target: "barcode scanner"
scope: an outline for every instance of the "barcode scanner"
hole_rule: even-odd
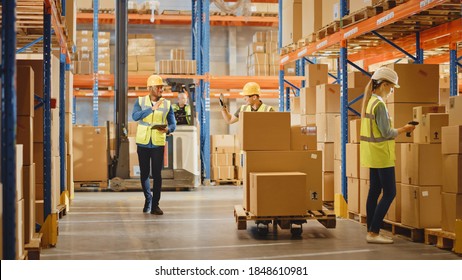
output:
[[[416,121],[412,121],[407,123],[410,125],[414,125],[415,126],[419,124],[420,123]],[[406,132],[406,136],[409,137],[411,137],[411,132]]]

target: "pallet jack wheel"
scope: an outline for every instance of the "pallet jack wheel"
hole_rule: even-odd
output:
[[[116,192],[122,191],[126,190],[126,188],[124,184],[124,180],[118,177],[116,177],[110,180],[110,189]]]
[[[269,222],[267,221],[257,221],[257,231],[259,235],[267,235],[269,232]]]
[[[291,228],[291,231],[290,229],[292,236],[297,237],[301,236],[303,231],[304,230],[300,227],[298,228]]]

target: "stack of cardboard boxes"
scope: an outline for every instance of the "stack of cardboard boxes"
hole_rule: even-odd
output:
[[[73,120],[74,116],[72,112],[73,110],[73,100],[74,102],[73,93],[73,74],[67,70],[66,75],[66,84],[65,91],[66,89],[65,122],[65,142],[67,143],[66,156],[66,185],[68,188],[69,194],[69,199],[74,199],[74,170],[73,147]],[[65,204],[68,206],[68,203]]]
[[[129,172],[130,178],[139,178],[140,176],[140,170],[138,156],[137,152],[136,137],[136,133],[138,122],[129,122],[128,124],[128,128],[129,150]]]
[[[197,65],[195,60],[185,60],[185,49],[170,49],[170,60],[162,60],[158,61],[158,74],[195,74],[197,69]]]
[[[115,1],[111,0],[99,0],[99,5],[98,9],[101,11],[105,11],[112,10],[112,12],[115,8]],[[77,2],[77,8],[80,10],[92,10],[93,8],[93,0],[81,0],[75,1],[75,0],[73,1]],[[67,3],[66,1],[66,6],[67,6],[70,1],[68,1]]]
[[[76,59],[74,63],[74,73],[83,75],[88,74],[92,74],[94,69],[93,60],[94,36],[93,31],[86,30],[77,31],[77,37],[76,44],[77,48]],[[98,32],[98,74],[110,74],[110,32]]]
[[[449,97],[449,106],[448,110],[449,116],[449,126],[442,128],[442,152],[443,156],[442,173],[442,206],[441,227],[444,231],[455,232],[455,219],[462,219],[462,96]]]
[[[306,214],[306,210],[317,210],[322,209],[322,201],[321,197],[322,187],[322,152],[316,151],[314,135],[307,135],[300,126],[291,128],[290,123],[290,113],[278,112],[241,112],[239,134],[242,152],[242,158],[244,193],[243,207],[255,215],[260,216],[293,216]],[[271,126],[261,125],[264,123],[271,123]]]
[[[252,43],[248,47],[247,68],[249,76],[277,76],[279,72],[279,57],[277,45],[277,31],[269,31],[265,32],[256,32],[253,37]],[[295,75],[295,63],[291,63],[285,66],[285,75]]]
[[[239,141],[235,135],[212,135],[210,143],[211,147],[211,180],[242,180],[242,168],[239,167],[240,157],[240,152]]]
[[[128,52],[128,71],[133,74],[151,74],[155,73],[156,69],[156,42],[152,34],[135,34],[129,35]]]

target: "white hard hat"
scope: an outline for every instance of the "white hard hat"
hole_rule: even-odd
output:
[[[396,88],[398,88],[400,87],[398,83],[398,76],[396,72],[392,69],[384,66],[377,69],[372,76],[371,79],[376,80],[384,80],[388,82],[393,83]]]

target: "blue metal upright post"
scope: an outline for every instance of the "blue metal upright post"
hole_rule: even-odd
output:
[[[279,73],[279,110],[280,112],[284,111],[284,68],[281,64],[280,66]],[[284,1],[278,1],[278,17],[279,15],[278,24],[278,48],[279,54],[281,53],[282,45],[282,34],[283,30],[282,25],[283,4],[281,3]]]
[[[1,180],[3,184],[3,259],[8,260],[12,260],[16,259],[16,178],[16,135],[17,115],[16,90],[16,1],[2,0],[2,54],[1,80],[2,84],[1,135]]]
[[[191,0],[191,12],[192,10],[191,17],[192,15],[191,24],[191,40],[192,60],[196,60],[196,38],[195,34],[196,30],[195,31],[196,21],[196,0]]]
[[[419,64],[423,64],[424,62],[424,52],[422,48],[421,47],[420,32],[416,32],[416,58],[415,63]]]
[[[44,80],[43,89],[44,111],[44,129],[43,133],[44,157],[43,169],[44,175],[44,221],[51,213],[52,208],[51,201],[51,129],[51,108],[50,104],[51,94],[51,39],[52,35],[51,28],[51,12],[49,6],[48,8],[44,6],[44,15],[43,13],[44,21],[43,60],[43,74]]]
[[[93,72],[94,77],[93,92],[93,126],[98,126],[98,112],[99,108],[98,91],[99,86],[98,83],[98,28],[99,30],[98,23],[99,0],[93,0],[93,43]]]
[[[300,71],[299,75],[304,77],[306,75],[305,71],[306,59],[305,60],[304,58],[299,60],[300,65],[299,68],[300,66]],[[306,80],[304,78],[301,83],[301,87],[304,88],[306,84]],[[299,96],[299,92],[298,90],[298,95],[296,96]]]
[[[347,69],[347,41],[345,40],[340,42],[340,56],[338,66],[339,72],[338,77],[341,88],[340,94],[341,104],[340,112],[341,114],[341,178],[341,182],[342,194],[346,202],[348,202],[348,196],[346,174],[346,144],[348,141],[348,92]],[[342,19],[347,13],[347,5],[346,0],[340,0],[341,14]]]
[[[287,87],[286,90],[286,104],[285,108],[286,110],[284,111],[289,112],[290,112],[290,89],[291,91],[290,87]]]
[[[65,54],[60,54],[60,81],[59,104],[59,139],[60,161],[60,194],[66,190],[66,171],[65,173],[66,168],[65,164],[66,160],[65,143],[65,108],[66,104],[65,85],[66,81],[65,77],[66,65],[66,58]]]
[[[458,79],[457,75],[458,71],[457,72],[459,63],[458,65],[457,50],[457,44],[455,43],[451,43],[450,46],[450,68],[449,72],[450,76],[450,96],[454,96],[458,95]]]
[[[210,179],[210,82],[207,80],[203,82],[203,86],[202,90],[204,93],[205,104],[203,113],[204,117],[204,125],[201,130],[203,133],[203,139],[204,143],[203,147],[205,156],[204,161],[206,173],[205,172],[206,179]],[[202,40],[202,68],[203,74],[209,74],[210,70],[210,12],[209,14],[210,7],[210,0],[204,0],[203,7],[202,6],[203,12],[203,34],[201,38]]]

